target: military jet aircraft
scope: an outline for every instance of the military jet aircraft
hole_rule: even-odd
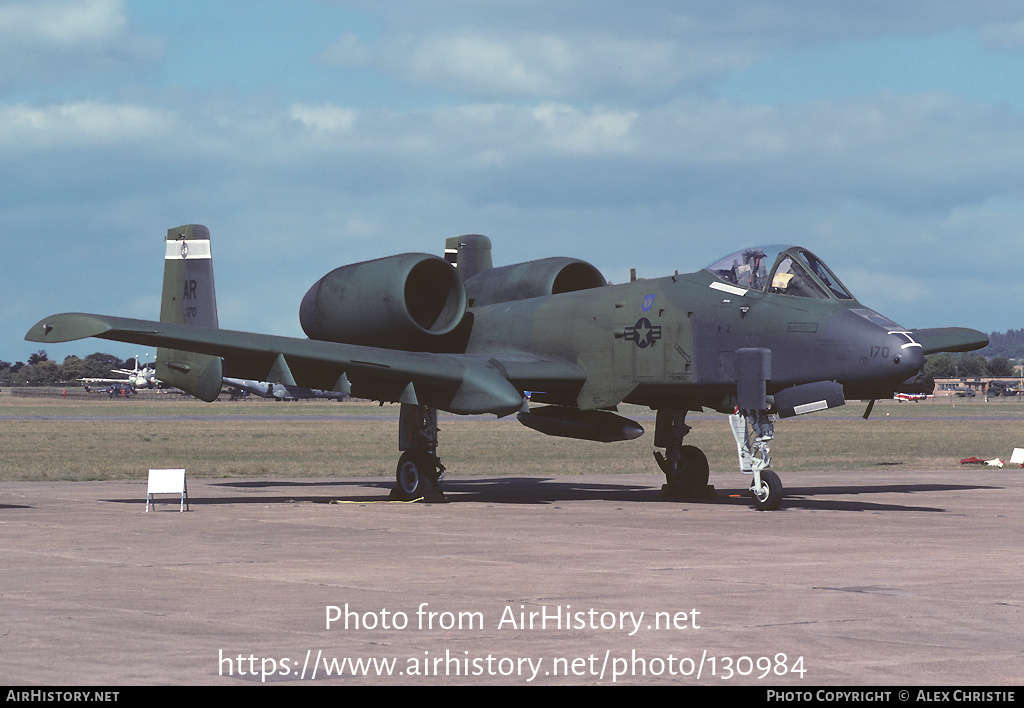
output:
[[[640,404],[656,410],[654,454],[668,481],[662,491],[686,497],[708,490],[708,460],[698,448],[684,444],[687,412],[710,409],[730,415],[742,472],[750,473],[753,504],[763,510],[778,508],[784,490],[769,458],[774,419],[840,406],[848,399],[888,398],[912,385],[929,353],[970,351],[988,344],[985,334],[966,328],[906,329],[859,303],[819,258],[802,247],[777,245],[740,250],[696,272],[611,286],[593,265],[575,258],[557,257],[492,268],[489,238],[475,235],[447,239],[446,257],[409,253],[339,267],[318,280],[305,295],[298,311],[307,340],[218,329],[209,231],[201,225],[170,228],[165,240],[165,268],[160,322],[69,312],[44,318],[25,335],[29,341],[50,343],[92,337],[157,346],[157,377],[206,401],[217,397],[224,375],[332,391],[401,405],[395,495],[407,499],[436,494],[445,469],[438,457],[437,413],[510,415],[545,434],[601,441],[629,440],[643,434],[642,426],[613,412],[620,403]]]
[[[145,365],[140,367],[139,363],[140,359],[136,355],[134,369],[112,369],[112,373],[120,374],[124,377],[119,379],[87,377],[76,379],[87,385],[100,384],[128,384],[137,389],[142,388],[157,388],[161,382],[156,378],[154,366]]]
[[[280,383],[225,377],[223,381],[224,385],[235,390],[253,394],[265,398],[273,398],[278,401],[282,401],[306,399],[322,399],[339,400],[345,398],[346,394],[333,391],[327,391],[291,386]]]

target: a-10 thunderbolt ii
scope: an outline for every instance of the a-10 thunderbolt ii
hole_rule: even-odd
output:
[[[774,419],[842,405],[846,399],[879,399],[911,388],[929,353],[970,351],[988,344],[985,334],[966,328],[906,329],[859,303],[820,259],[802,247],[777,245],[740,250],[696,272],[610,285],[593,265],[575,258],[557,257],[492,268],[489,239],[479,235],[448,239],[445,257],[410,253],[339,267],[318,280],[302,299],[299,315],[308,340],[218,329],[209,231],[201,225],[170,228],[165,240],[165,269],[160,322],[72,312],[47,317],[31,328],[25,339],[48,343],[95,337],[158,347],[157,374],[161,380],[209,402],[216,398],[225,375],[331,391],[383,402],[401,402],[395,495],[405,499],[437,494],[444,468],[438,457],[437,413],[517,415],[522,424],[551,435],[602,441],[630,440],[644,433],[640,425],[613,412],[623,402],[655,409],[655,456],[667,479],[662,491],[683,497],[708,491],[708,461],[699,449],[685,444],[687,412],[711,409],[730,415],[742,471],[751,475],[750,495],[758,509],[778,508],[783,487],[769,460]]]

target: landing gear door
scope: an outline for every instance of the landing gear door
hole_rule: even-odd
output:
[[[741,410],[766,410],[768,406],[766,399],[766,385],[771,376],[771,350],[764,348],[742,348],[735,351],[735,359],[737,386],[737,407]]]

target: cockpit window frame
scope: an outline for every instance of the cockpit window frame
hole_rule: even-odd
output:
[[[709,265],[705,269],[726,283],[755,291],[764,291],[769,282],[768,278],[772,271],[780,253],[792,247],[784,245],[768,245],[768,246],[748,248],[737,251]]]
[[[822,260],[806,249],[799,248],[799,255],[804,264],[820,283],[825,286],[835,299],[844,300],[855,300],[853,296]]]
[[[778,244],[742,249],[716,261],[705,268],[718,279],[730,284],[753,291],[809,299],[856,301],[854,297],[821,259],[807,249],[799,246]]]
[[[780,254],[773,268],[770,282],[766,291],[771,294],[777,294],[808,299],[825,300],[830,299],[829,292],[820,285],[800,259],[790,249]]]

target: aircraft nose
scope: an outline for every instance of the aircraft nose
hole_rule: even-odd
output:
[[[859,308],[841,312],[829,322],[829,332],[837,333],[836,338],[847,344],[849,363],[844,372],[845,380],[851,384],[856,381],[872,385],[903,381],[916,375],[924,368],[925,358],[922,345],[914,340],[910,332],[890,320],[867,308]]]
[[[924,368],[925,362],[923,347],[904,331],[887,331],[884,336],[878,338],[875,345],[871,347],[872,355],[870,368],[874,371],[874,375],[887,378],[898,377],[909,378],[915,376]]]
[[[925,359],[922,345],[916,342],[907,334],[890,334],[892,342],[891,348],[896,352],[893,362],[901,371],[905,371],[908,377],[915,375],[924,369]]]

